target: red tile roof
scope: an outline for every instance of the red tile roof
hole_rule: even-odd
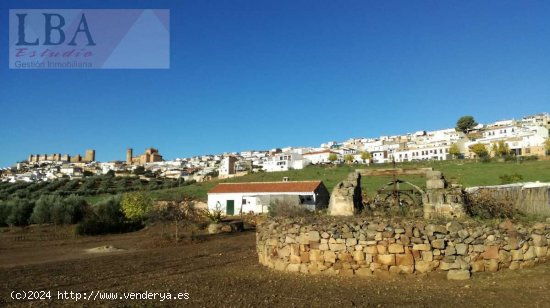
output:
[[[256,182],[234,183],[220,183],[207,192],[209,193],[256,193],[285,192],[313,192],[323,182],[319,181],[290,181],[288,182]]]

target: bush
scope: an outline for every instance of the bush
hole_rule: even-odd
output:
[[[520,182],[523,180],[523,176],[517,173],[513,173],[515,174],[506,174],[499,176],[500,180],[501,180],[501,184],[507,184]]]
[[[299,217],[308,216],[314,213],[301,206],[285,200],[277,200],[272,202],[271,202],[268,208],[268,215],[271,217]]]
[[[514,201],[508,196],[496,198],[489,190],[481,189],[478,192],[468,195],[465,205],[465,209],[468,215],[484,219],[503,218],[513,218],[517,212],[514,208]]]
[[[144,225],[140,222],[133,222],[125,221],[121,208],[121,197],[116,196],[100,202],[93,207],[87,218],[77,225],[76,230],[77,234],[82,235],[97,235],[113,233],[121,233],[135,231],[141,229]]]
[[[102,220],[98,219],[98,217],[91,217],[86,219],[77,225],[76,229],[76,233],[80,235],[99,235],[117,233],[123,233],[135,231],[139,230],[144,227],[141,223],[137,222],[120,222],[116,223]]]

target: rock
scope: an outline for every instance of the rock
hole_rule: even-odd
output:
[[[454,255],[457,253],[456,248],[453,246],[447,246],[446,250],[445,251],[445,256],[449,256]]]
[[[390,244],[388,248],[389,253],[395,254],[402,253],[404,252],[404,248],[403,245],[399,244]]]
[[[332,251],[339,251],[346,250],[346,245],[344,244],[333,244],[329,243],[329,249]]]
[[[533,259],[537,256],[536,254],[535,247],[531,246],[530,246],[524,254],[524,260],[529,260]]]
[[[485,259],[499,259],[499,247],[497,246],[485,246],[484,249],[482,256]]]
[[[310,231],[308,234],[308,240],[311,241],[316,242],[320,240],[320,235],[318,231]]]
[[[395,255],[391,254],[380,254],[375,256],[375,262],[380,264],[383,265],[395,265]]]
[[[548,245],[548,242],[545,236],[536,234],[532,234],[531,236],[533,240],[533,245],[537,247],[543,247]]]
[[[447,274],[447,279],[450,280],[466,280],[470,279],[470,271],[464,270],[449,270]]]
[[[464,244],[457,244],[455,247],[457,256],[458,255],[467,255],[468,251],[468,245]]]
[[[390,266],[389,270],[390,274],[395,275],[397,275],[401,273],[401,268],[398,266]]]
[[[324,261],[326,262],[335,263],[336,261],[336,254],[332,251],[325,251],[323,257],[324,255]]]
[[[429,261],[433,261],[433,255],[432,251],[423,251],[421,252],[422,258],[422,260]]]
[[[428,244],[414,244],[412,249],[414,250],[427,251],[431,250],[431,246]]]
[[[483,260],[479,260],[472,263],[471,272],[483,272],[485,269],[485,262]]]
[[[460,231],[461,229],[462,231],[462,225],[459,223],[455,221],[453,221],[448,223],[447,223],[446,227],[447,231],[452,232],[450,233],[455,233]]]
[[[396,265],[401,266],[409,266],[414,265],[414,258],[412,254],[396,254],[395,257],[396,261]]]
[[[355,271],[355,275],[362,277],[369,277],[373,276],[373,275],[372,271],[368,268],[360,268]]]
[[[434,268],[434,262],[432,261],[428,261],[420,260],[415,263],[415,270],[418,272],[422,273],[426,273],[432,271]]]
[[[357,243],[357,239],[353,238],[347,238],[346,241],[346,246],[355,246]]]
[[[510,263],[509,269],[514,270],[519,269],[520,267],[521,262],[517,261],[514,261]]]
[[[365,250],[366,253],[369,254],[373,254],[371,255],[378,254],[378,251],[377,246],[367,246]]]
[[[497,272],[498,270],[498,260],[492,259],[488,260],[485,260],[485,271],[492,272]]]
[[[432,240],[431,245],[432,247],[438,249],[445,249],[445,240],[442,239]]]
[[[387,250],[387,247],[383,245],[378,245],[376,246],[377,250],[377,253],[380,254],[386,254]]]
[[[522,250],[511,250],[512,260],[513,261],[522,261],[523,259],[523,254]]]
[[[547,256],[548,252],[548,247],[535,247],[535,252],[537,257],[539,258]]]
[[[365,260],[365,253],[364,253],[361,251],[354,251],[353,256],[353,260],[357,261],[361,261]]]
[[[499,251],[499,262],[503,263],[507,263],[511,261],[512,260],[511,255],[512,254],[508,251],[506,251],[502,249],[500,250]]]

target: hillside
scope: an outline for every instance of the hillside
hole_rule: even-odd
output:
[[[516,174],[520,175],[524,181],[533,181],[550,182],[550,161],[525,161],[520,163],[514,162],[494,162],[482,163],[462,160],[460,161],[422,162],[410,163],[401,163],[396,166],[400,168],[407,168],[430,167],[442,171],[448,181],[461,184],[466,187],[482,185],[496,185],[501,184],[500,176]],[[280,181],[287,176],[291,181],[310,180],[322,180],[331,192],[333,187],[355,169],[370,169],[389,168],[389,165],[372,165],[368,167],[364,165],[342,165],[340,166],[309,166],[302,170],[294,170],[283,172],[261,173],[251,174],[237,178],[192,184],[188,186],[150,191],[151,196],[155,199],[177,199],[184,195],[191,196],[204,201],[207,199],[207,191],[220,182],[253,182]],[[376,190],[392,179],[388,177],[363,177],[362,182],[362,188],[370,195],[375,194]],[[425,181],[422,177],[414,176],[403,176],[399,178],[409,181],[422,187],[425,186]]]

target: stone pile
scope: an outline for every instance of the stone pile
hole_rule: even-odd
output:
[[[350,276],[386,276],[397,274],[427,273],[433,271],[447,271],[447,279],[468,279],[473,272],[495,272],[502,269],[518,269],[532,266],[536,263],[550,259],[549,241],[550,237],[550,224],[538,223],[530,227],[514,225],[508,221],[494,227],[483,225],[462,224],[454,221],[446,224],[432,224],[422,221],[394,222],[385,220],[367,221],[357,219],[346,222],[306,223],[287,220],[267,221],[257,227],[257,251],[260,263],[277,270],[310,274],[324,274]]]

